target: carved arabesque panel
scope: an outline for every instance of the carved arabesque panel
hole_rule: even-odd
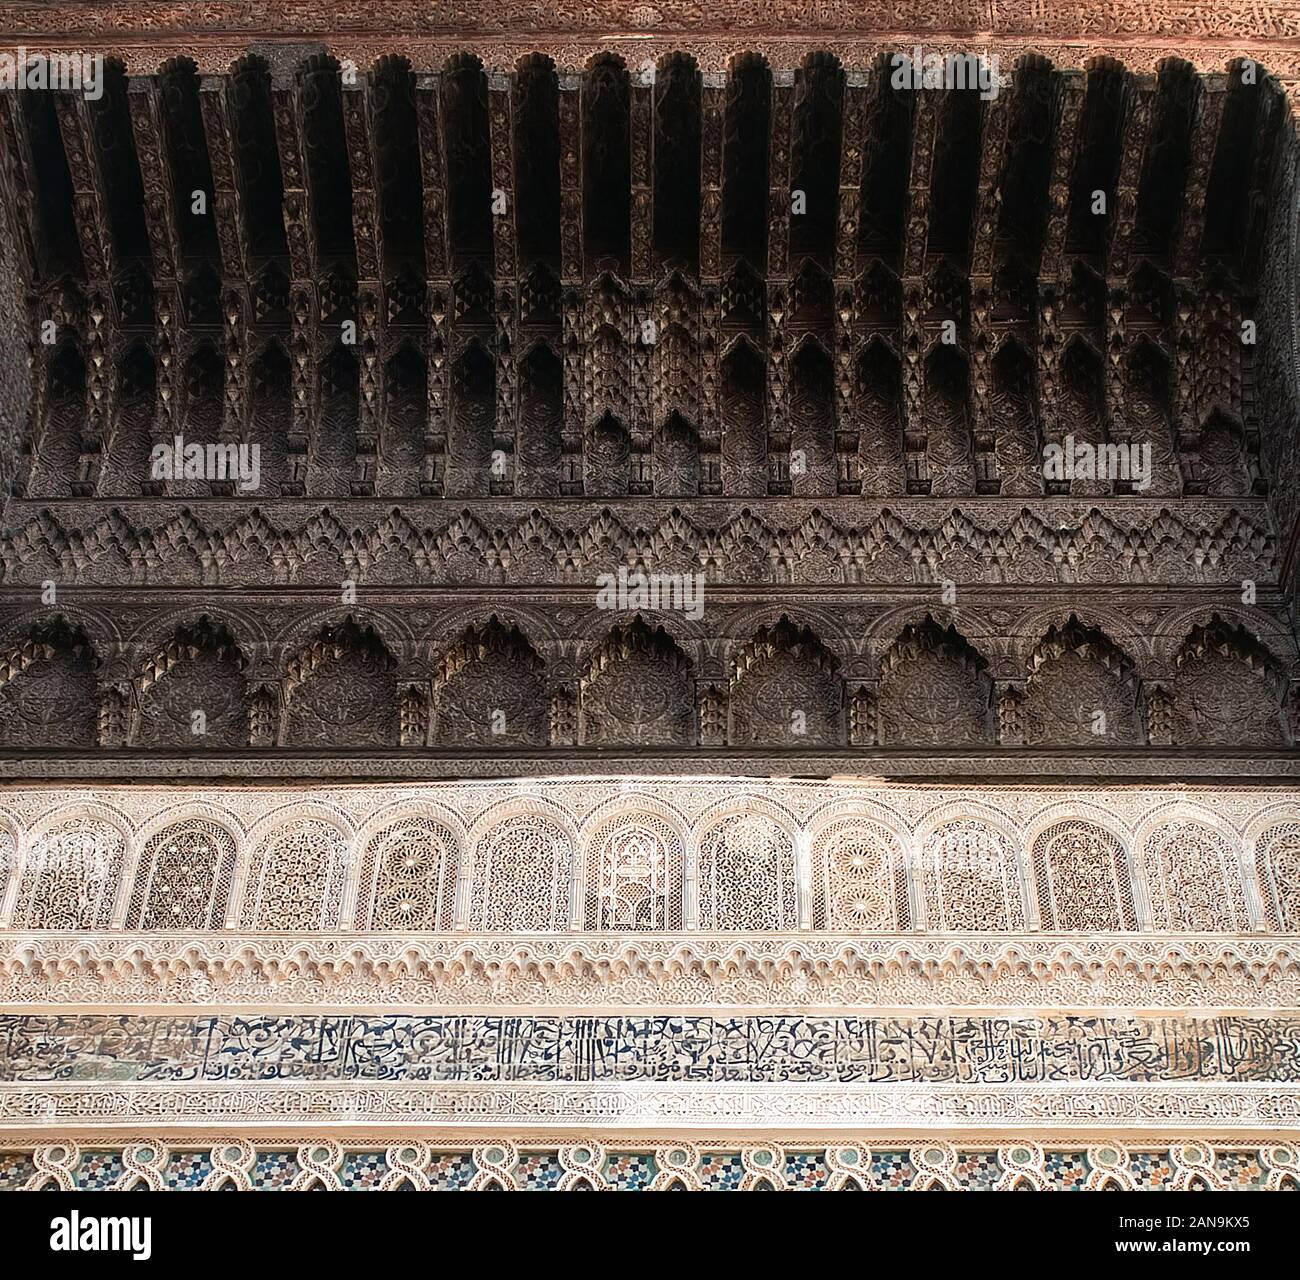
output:
[[[704,929],[741,929],[758,932],[798,928],[799,921],[798,886],[794,843],[789,832],[773,818],[761,813],[743,813],[727,816],[708,828],[699,841],[698,866],[699,928]]]
[[[1131,663],[1101,632],[1081,626],[1073,616],[1063,628],[1051,628],[1031,658],[1031,672],[1025,686],[1026,743],[1030,745],[1131,745],[1140,742],[1136,708],[1137,691]]]
[[[469,928],[489,932],[551,932],[567,929],[569,921],[571,876],[575,854],[567,834],[556,822],[538,815],[507,818],[483,835],[474,849]]]
[[[0,744],[11,747],[60,747],[93,746],[96,742],[98,706],[93,654],[83,638],[65,628],[62,640],[53,632],[41,632],[11,648],[0,670]]]
[[[581,684],[580,717],[580,741],[586,745],[688,745],[694,742],[693,694],[689,662],[661,627],[653,631],[638,617],[626,628],[615,627],[591,664]]]
[[[548,740],[548,716],[543,663],[517,628],[505,629],[494,615],[482,629],[470,628],[443,661],[435,685],[436,720],[434,738],[440,745],[471,746],[545,745]]]
[[[1195,744],[1235,746],[1282,746],[1285,742],[1280,712],[1281,683],[1271,657],[1259,642],[1241,627],[1231,628],[1216,615],[1207,626],[1194,628],[1179,652],[1174,683],[1174,740],[1178,745]]]
[[[798,629],[784,615],[775,626],[761,630],[740,652],[733,664],[729,698],[730,740],[732,744],[768,744],[798,746],[838,743],[841,737],[842,686],[835,674],[835,661],[808,628]]]
[[[283,931],[311,931],[338,927],[344,885],[350,854],[348,843],[342,832],[330,822],[315,818],[303,818],[268,834],[254,850],[240,919],[244,928]]]
[[[1025,927],[1026,912],[1018,851],[1003,833],[979,819],[962,819],[945,824],[931,834],[925,843],[923,857],[927,927],[949,930],[983,930],[1014,931]]]
[[[445,823],[420,815],[409,815],[391,823],[375,834],[367,844],[361,866],[361,900],[356,917],[359,930],[446,931],[453,927],[455,893],[459,864],[459,841]]]
[[[811,852],[814,872],[813,901],[813,927],[834,932],[900,932],[912,928],[908,883],[903,852],[897,838],[882,825],[854,817],[834,822],[821,832]]]
[[[117,829],[106,822],[90,817],[73,817],[46,829],[26,850],[12,923],[15,927],[34,929],[104,929],[112,922],[115,901],[121,885],[127,843]]]
[[[127,927],[145,930],[195,929],[207,930],[224,928],[236,857],[236,840],[225,828],[209,820],[196,817],[170,825],[149,839],[140,857],[127,918]]]
[[[1223,835],[1205,824],[1177,819],[1148,834],[1142,852],[1146,882],[1150,890],[1154,928],[1170,930],[1239,932],[1249,928],[1240,863],[1233,848]]]
[[[1063,931],[1111,931],[1136,929],[1137,923],[1134,896],[1125,851],[1119,840],[1104,828],[1079,818],[1056,823],[1042,832],[1034,842],[1031,857],[1042,928]]]
[[[884,657],[879,692],[880,735],[882,744],[970,744],[987,741],[991,685],[983,671],[984,661],[950,626],[946,633],[928,617],[921,626],[908,626]]]
[[[1285,822],[1268,829],[1256,840],[1256,865],[1268,924],[1271,929],[1300,932],[1300,822]]]
[[[593,835],[588,845],[586,883],[586,926],[588,930],[676,930],[682,928],[683,870],[684,853],[681,838],[664,819],[650,813],[621,815],[602,825]]]
[[[372,630],[364,631],[349,619],[340,627],[323,634],[291,661],[285,681],[287,722],[286,745],[313,746],[387,746],[394,741],[398,722],[396,682],[392,673],[393,662]]]
[[[157,656],[141,681],[138,701],[139,715],[136,734],[139,745],[147,747],[244,747],[249,740],[245,680],[241,672],[238,651],[227,648],[209,648],[186,642],[191,638],[182,637]]]

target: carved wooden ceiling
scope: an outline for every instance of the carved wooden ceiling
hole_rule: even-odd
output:
[[[322,53],[277,71],[251,53],[224,75],[201,75],[182,57],[154,76],[130,76],[110,61],[101,99],[45,90],[3,95],[5,173],[18,219],[31,327],[54,321],[33,349],[33,405],[16,487],[27,498],[379,497],[1014,496],[1125,494],[1132,484],[1043,478],[1040,446],[1063,438],[1153,445],[1152,496],[1264,494],[1253,348],[1240,334],[1256,313],[1266,212],[1287,100],[1254,63],[1206,75],[1175,59],[1144,75],[1103,57],[1081,73],[1027,55],[1001,91],[896,88],[887,56],[859,71],[820,51],[785,73],[748,54],[717,74],[679,53],[637,67],[610,53],[563,74],[541,53],[498,73],[466,53],[420,75],[396,54],[355,75]],[[260,487],[153,478],[149,451],[180,431],[195,439],[260,444]]]
[[[391,775],[409,767],[390,747],[451,761],[468,776],[513,768],[742,769],[890,769],[908,773],[1121,770],[1135,753],[1155,775],[1188,770],[1187,746],[1238,754],[1199,761],[1207,776],[1293,774],[1300,709],[1290,583],[1300,561],[1296,347],[1294,5],[1265,13],[1142,4],[1104,37],[1095,5],[1018,13],[959,1],[925,13],[844,3],[755,30],[749,14],[674,4],[488,18],[340,11],[319,31],[309,10],[187,4],[4,9],[8,40],[108,52],[105,93],[0,92],[0,192],[8,218],[0,275],[0,405],[17,428],[0,465],[12,488],[0,541],[0,752],[5,772],[95,772],[100,748],[149,752],[159,771],[246,769],[303,750]],[[619,569],[707,578],[703,617],[635,602],[611,618],[592,583]],[[996,60],[997,89],[899,86],[894,56],[965,49]],[[258,448],[257,480],[158,474],[153,460],[176,440]],[[1046,474],[1045,450],[1069,442],[1151,449],[1146,478]]]

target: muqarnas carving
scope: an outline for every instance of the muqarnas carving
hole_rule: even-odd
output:
[[[661,627],[652,630],[638,615],[628,627],[615,627],[592,660],[581,684],[579,733],[583,745],[688,745],[694,742],[694,709],[689,660]]]
[[[98,663],[92,646],[80,628],[68,624],[61,616],[36,626],[7,650],[0,661],[0,744],[16,747],[54,747],[93,746],[97,740],[98,701],[95,671]]]
[[[1063,627],[1051,627],[1030,658],[1030,673],[1025,685],[1024,718],[1027,745],[1134,745],[1141,741],[1137,713],[1137,681],[1132,661],[1098,629],[1086,627],[1072,614]]]
[[[808,627],[798,628],[783,614],[774,626],[761,629],[750,642],[743,646],[733,661],[729,701],[730,727],[728,742],[736,744],[807,746],[839,743],[842,732],[842,687],[836,675],[837,663]]]
[[[546,745],[548,738],[548,720],[543,663],[517,627],[505,628],[494,614],[482,628],[469,628],[444,658],[435,680],[435,740],[439,745],[466,746]]]
[[[943,744],[966,745],[990,740],[991,682],[985,673],[985,662],[950,625],[945,632],[928,614],[921,624],[907,626],[882,659],[879,692],[880,740],[882,744]]]

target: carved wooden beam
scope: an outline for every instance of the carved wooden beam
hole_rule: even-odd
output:
[[[927,448],[928,439],[924,412],[925,380],[924,373],[925,339],[921,323],[925,292],[925,269],[932,174],[939,117],[938,90],[923,90],[918,93],[914,119],[902,247],[902,367],[904,434],[908,493],[926,494],[930,488]]]
[[[513,494],[519,448],[517,348],[519,319],[518,265],[512,86],[509,72],[494,71],[488,76],[489,104],[488,109],[495,282],[493,305],[496,351],[496,406],[493,447],[494,455],[490,482],[492,493]]]
[[[180,237],[176,221],[170,157],[158,83],[154,78],[133,77],[129,84],[127,98],[132,130],[143,183],[145,225],[149,239],[154,281],[165,287],[176,279],[182,256]]]
[[[92,123],[89,116],[90,107],[82,94],[71,92],[56,92],[54,96],[57,118],[72,181],[74,219],[89,287],[93,290],[104,289],[117,271],[109,218],[107,190],[94,153]]]
[[[1077,71],[1064,71],[1057,74],[1056,114],[1048,184],[1047,217],[1038,274],[1037,321],[1038,404],[1043,443],[1059,442],[1059,372],[1062,343],[1060,312],[1066,267],[1065,248],[1069,221],[1071,184],[1080,137],[1080,124],[1086,92],[1085,76]]]
[[[629,77],[630,173],[631,194],[630,211],[631,265],[630,276],[634,284],[648,284],[653,276],[654,135],[654,75],[652,63],[639,70],[631,70]]]
[[[374,134],[374,96],[368,83],[342,84],[341,104],[352,191],[352,225],[357,267],[357,341],[359,392],[356,466],[351,488],[354,495],[373,495],[384,420],[383,352],[387,312],[384,296],[384,258],[376,176],[377,139]]]
[[[769,491],[776,493],[790,493],[789,463],[791,432],[789,413],[789,359],[787,329],[790,300],[790,238],[794,71],[774,72],[772,78],[769,146],[769,193],[766,290],[767,294],[766,336],[767,342],[767,423],[768,427]]]
[[[74,217],[87,277],[86,328],[84,334],[86,365],[86,416],[81,432],[77,473],[71,482],[74,496],[91,496],[97,483],[102,452],[111,419],[112,381],[109,368],[115,330],[112,282],[117,270],[106,179],[93,144],[94,130],[90,105],[81,93],[59,92],[55,94],[56,112],[74,190]]]
[[[836,493],[857,494],[861,493],[859,425],[853,416],[854,360],[858,349],[855,333],[855,275],[861,213],[861,192],[867,124],[871,108],[870,74],[865,72],[848,71],[843,92],[839,184],[839,201],[834,268],[834,319],[833,336]]]
[[[241,186],[233,124],[227,94],[227,79],[205,78],[199,85],[198,99],[213,181],[212,206],[222,267],[222,306],[225,374],[224,391],[223,434],[230,439],[246,439],[250,428],[251,405],[248,384],[249,329],[252,322],[247,221]]]
[[[0,180],[3,184],[4,207],[8,210],[14,232],[13,242],[19,251],[21,272],[25,283],[34,288],[39,280],[39,234],[37,222],[37,198],[29,140],[23,117],[22,100],[18,92],[0,93]]]
[[[448,356],[450,344],[450,249],[448,215],[446,160],[442,125],[440,76],[432,74],[417,76],[415,98],[423,193],[423,215],[427,304],[427,413],[424,438],[424,461],[419,490],[426,496],[438,496],[445,492]]]
[[[1132,239],[1137,220],[1139,186],[1153,123],[1157,88],[1155,76],[1144,75],[1136,77],[1128,98],[1122,135],[1121,162],[1115,190],[1113,214],[1109,228],[1105,273],[1109,282],[1122,281],[1129,272]]]
[[[181,296],[178,278],[183,268],[181,242],[176,222],[166,125],[158,83],[153,78],[132,78],[128,90],[128,106],[144,190],[144,213],[152,260],[152,275],[155,298],[156,351],[160,356],[159,339],[164,337],[157,327],[160,298],[170,299],[162,311],[173,320],[181,314]],[[165,412],[161,400],[152,428],[153,443],[169,441],[173,430],[174,388],[170,382],[175,332],[174,325],[167,336],[168,394]],[[146,494],[165,493],[165,485],[148,478],[141,478]]]
[[[248,251],[247,218],[237,157],[237,147],[228,96],[228,78],[203,78],[199,87],[199,103],[213,180],[213,207],[224,278],[228,282],[248,280]]]
[[[726,91],[724,73],[704,72],[701,80],[701,190],[699,268],[701,291],[699,339],[700,372],[699,438],[701,494],[720,494],[722,433],[720,384],[722,235]]]
[[[33,299],[40,277],[39,236],[37,221],[37,203],[31,152],[18,93],[0,93],[0,209],[7,210],[21,288],[27,299]],[[0,505],[11,493],[25,493],[27,477],[32,461],[33,429],[41,420],[46,364],[52,347],[40,341],[41,307],[31,307],[26,345],[28,366],[32,383],[25,421],[4,424],[0,434]]]
[[[290,261],[292,416],[287,448],[287,480],[284,490],[285,496],[304,496],[308,456],[317,433],[319,413],[318,367],[324,349],[319,302],[319,263],[314,219],[306,170],[304,128],[300,97],[293,76],[277,75],[272,78],[271,93],[274,127],[283,183],[283,211]]]
[[[558,76],[558,107],[560,158],[561,337],[562,355],[561,494],[580,495],[583,489],[583,434],[584,430],[582,288],[584,277],[583,244],[583,199],[581,75],[567,71]]]
[[[1082,72],[1066,71],[1058,74],[1057,114],[1054,131],[1048,190],[1048,212],[1039,272],[1040,282],[1060,282],[1065,268],[1064,257],[1070,209],[1070,188],[1079,141],[1079,129],[1085,96],[1085,80]]]
[[[654,315],[652,284],[654,273],[654,218],[655,68],[648,62],[629,72],[630,165],[630,224],[632,297],[627,333],[630,355],[630,423],[629,492],[650,492],[652,460],[654,339],[646,341]]]
[[[987,104],[983,113],[978,178],[977,206],[972,226],[972,241],[970,253],[970,273],[974,289],[974,280],[991,277],[1003,196],[1002,186],[1008,130],[1012,113],[1010,95],[1001,92]]]
[[[1155,76],[1145,75],[1135,78],[1127,103],[1122,137],[1120,170],[1117,180],[1105,264],[1107,286],[1105,395],[1109,435],[1116,440],[1127,438],[1128,431],[1125,401],[1125,362],[1128,346],[1126,319],[1127,285],[1133,235],[1137,220],[1139,187],[1153,122],[1157,87]]]
[[[1218,143],[1227,97],[1227,77],[1221,73],[1202,77],[1202,89],[1191,136],[1189,165],[1180,217],[1175,235],[1172,256],[1175,278],[1189,281],[1196,273],[1205,222],[1205,205],[1209,179]]]
[[[976,493],[997,494],[1001,486],[997,465],[996,428],[991,408],[991,359],[995,338],[992,325],[993,287],[992,275],[998,228],[1001,214],[1007,138],[1012,114],[1011,95],[1000,93],[985,106],[982,123],[976,209],[971,232],[970,266],[971,322],[969,395],[976,475]]]

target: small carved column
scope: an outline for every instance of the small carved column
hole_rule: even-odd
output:
[[[1194,295],[1186,283],[1179,282],[1175,284],[1176,302],[1173,326],[1174,361],[1174,397],[1173,414],[1184,495],[1196,495],[1205,493],[1205,482],[1201,469],[1199,446],[1199,417],[1196,400],[1196,308]]]
[[[1025,728],[1023,712],[1024,688],[1017,682],[1006,682],[999,687],[996,700],[998,739],[1000,745],[1009,746],[1020,746],[1025,744]]]
[[[422,496],[442,496],[445,492],[447,433],[447,375],[451,336],[449,330],[451,284],[448,227],[447,185],[440,104],[440,77],[432,74],[416,77],[416,114],[421,163],[427,294],[427,406],[424,436],[424,457],[419,489]]]
[[[253,748],[273,748],[277,743],[279,734],[280,698],[278,682],[258,684],[250,693],[248,719],[248,745]]]
[[[1148,741],[1151,746],[1173,746],[1173,698],[1165,686],[1153,683],[1143,685]]]
[[[727,714],[727,703],[725,689],[711,681],[697,681],[696,694],[698,713],[698,741],[700,746],[724,746],[726,742]]]
[[[767,261],[766,281],[767,403],[768,455],[769,464],[768,491],[775,494],[790,494],[789,460],[791,425],[789,414],[789,377],[786,327],[790,300],[790,263],[789,259],[794,71],[774,71],[772,78]]]
[[[878,690],[876,682],[860,683],[852,689],[849,702],[849,739],[852,746],[869,747],[878,745],[877,711],[878,707]]]

